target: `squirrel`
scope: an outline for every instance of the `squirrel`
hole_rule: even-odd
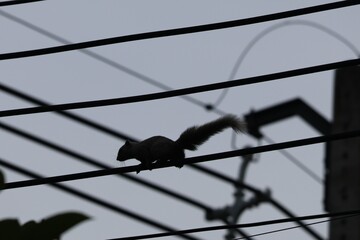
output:
[[[156,161],[162,163],[169,161],[174,162],[174,165],[181,169],[183,164],[181,162],[185,157],[184,149],[195,151],[198,147],[198,146],[204,143],[212,136],[222,131],[227,128],[231,128],[236,132],[244,132],[246,129],[246,124],[234,115],[227,115],[215,120],[200,126],[194,126],[185,130],[176,141],[170,139],[163,136],[154,136],[140,142],[131,142],[127,140],[123,146],[119,150],[117,156],[117,160],[121,162],[134,158],[141,162],[147,169],[151,170],[151,164]]]

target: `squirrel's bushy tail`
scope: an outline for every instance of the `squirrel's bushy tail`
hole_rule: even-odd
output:
[[[239,132],[244,132],[246,129],[246,124],[234,115],[227,115],[225,116],[213,121],[200,126],[194,126],[187,129],[181,134],[179,138],[176,142],[183,149],[196,150],[198,146],[202,144],[206,141],[212,136],[222,131],[227,128],[231,127],[234,131]]]

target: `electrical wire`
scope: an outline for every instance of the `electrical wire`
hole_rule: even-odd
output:
[[[77,43],[60,46],[38,49],[25,51],[0,54],[0,60],[12,59],[30,57],[76,50],[85,48],[89,48],[103,46],[113,44],[149,39],[166,37],[210,31],[236,27],[247,25],[260,23],[282,19],[297,16],[320,12],[342,8],[360,4],[360,1],[340,1],[336,2],[313,6],[299,9],[276,13],[243,19],[221,22],[174,29],[155,31],[122,36],[110,38],[96,40]]]
[[[342,43],[346,46],[354,53],[356,57],[360,57],[360,53],[359,49],[347,39],[340,34],[335,31],[320,24],[307,20],[289,20],[279,23],[275,24],[265,29],[255,36],[245,47],[240,54],[233,67],[231,71],[230,75],[228,79],[229,80],[235,79],[237,73],[242,63],[245,59],[249,53],[257,43],[267,35],[276,30],[286,26],[297,25],[308,26],[327,34]],[[225,98],[229,91],[229,89],[224,89],[221,93],[218,98],[212,105],[217,108],[222,102]]]
[[[348,211],[333,213],[320,214],[303,216],[302,217],[278,219],[265,221],[250,223],[241,224],[227,225],[216,226],[199,228],[195,228],[183,230],[176,232],[167,232],[154,234],[150,234],[117,238],[107,239],[110,240],[135,240],[144,239],[157,238],[171,236],[175,236],[179,234],[186,234],[202,232],[214,231],[227,229],[240,228],[251,228],[255,227],[272,225],[284,223],[292,222],[296,219],[297,220],[310,220],[322,218],[337,217],[343,216],[347,216],[351,217],[356,215],[356,216],[360,215],[360,210],[354,210],[352,211]]]
[[[330,222],[346,219],[359,216],[359,214],[353,214],[355,215],[351,215],[342,217],[337,217],[326,220],[320,221],[315,222],[306,224],[306,226],[311,226],[320,224]],[[294,226],[292,227],[282,228],[280,229],[264,232],[256,234],[254,234],[248,237],[255,237],[267,235],[275,233],[282,232],[295,229],[300,228],[300,226]],[[242,237],[241,237],[240,238],[236,238],[232,239],[235,240],[246,239]]]
[[[283,150],[279,150],[279,153],[286,157],[288,159],[295,165],[303,171],[315,181],[322,185],[324,184],[324,181],[313,171],[305,165],[298,159],[294,156],[288,152]],[[264,136],[264,140],[268,143],[270,144],[274,144],[276,142],[267,136]]]
[[[178,164],[191,164],[216,160],[229,158],[237,156],[241,156],[263,152],[267,152],[287,148],[297,147],[314,144],[351,138],[360,137],[360,129],[352,131],[316,137],[302,139],[267,145],[224,152],[187,158],[177,163]],[[57,176],[49,177],[41,179],[37,179],[14,182],[7,183],[3,186],[2,190],[9,189],[18,188],[61,182],[77,180],[123,173],[136,172],[149,169],[142,165],[136,165],[138,166],[133,166],[99,170]],[[158,163],[152,164],[152,169],[156,169],[172,167],[174,163],[168,162],[164,163]]]
[[[156,93],[117,98],[88,101],[54,105],[48,106],[25,108],[0,111],[0,117],[21,115],[57,111],[70,110],[84,108],[89,108],[114,105],[124,104],[147,101],[163,99],[182,95],[198,93],[220,89],[259,83],[266,82],[313,73],[321,72],[344,67],[354,66],[360,64],[360,58],[357,59],[349,60],[319,65],[303,68],[264,75],[223,82],[196,86],[174,90]]]
[[[56,183],[52,183],[50,186],[73,195],[97,205],[117,213],[131,218],[148,225],[155,227],[164,231],[168,231],[172,232],[176,230],[163,224],[148,218],[140,215],[136,213],[101,199],[79,190],[67,186],[62,184]],[[30,177],[36,179],[40,179],[44,178],[44,177],[28,170],[13,163],[0,158],[0,165],[11,170]],[[181,235],[179,236],[183,238],[190,240],[201,240],[191,236]]]
[[[5,6],[16,5],[20,4],[29,3],[43,1],[45,0],[9,0],[11,1],[6,1],[0,2],[0,7]]]

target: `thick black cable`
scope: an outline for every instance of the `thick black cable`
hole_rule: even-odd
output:
[[[8,0],[10,1],[6,1],[0,2],[0,7],[5,6],[15,5],[29,3],[43,1],[45,0]]]
[[[57,53],[87,48],[96,47],[119,43],[149,39],[173,36],[209,31],[242,26],[252,24],[254,24],[271,21],[297,16],[320,12],[352,6],[360,4],[360,1],[356,0],[350,1],[341,1],[320,5],[282,12],[236,20],[188,27],[150,32],[141,33],[129,35],[110,38],[96,40],[60,46],[24,51],[0,54],[0,60],[3,60],[29,57]]]
[[[164,231],[174,232],[176,230],[163,224],[150,219],[128,210],[96,197],[84,192],[67,186],[62,184],[57,183],[53,183],[49,185],[60,190],[66,192],[93,203],[97,205],[112,211],[126,216],[156,228],[160,229]],[[14,164],[0,158],[0,165],[7,168],[11,170],[35,179],[40,179],[44,178],[44,177]],[[181,235],[179,236],[183,238],[190,240],[199,240],[199,239],[191,236]]]
[[[178,163],[182,164],[191,164],[234,157],[241,156],[263,152],[275,151],[280,149],[297,147],[344,139],[360,137],[360,129],[352,131],[328,135],[316,137],[302,139],[256,147],[217,153],[195,157],[186,158]],[[37,179],[6,183],[3,187],[3,190],[8,189],[18,188],[61,182],[91,178],[116,174],[120,174],[132,172],[137,172],[147,170],[145,166],[139,165],[133,166],[116,168],[77,173],[50,177],[42,179]],[[165,163],[156,163],[152,165],[152,169],[156,169],[165,168],[173,166],[169,161]]]
[[[157,238],[171,236],[175,236],[179,234],[188,234],[193,233],[213,231],[229,229],[240,228],[250,228],[264,226],[286,223],[292,222],[296,220],[310,220],[324,218],[344,216],[351,216],[360,215],[360,210],[351,210],[353,211],[348,211],[333,213],[320,214],[303,216],[302,217],[278,219],[265,221],[250,223],[241,224],[227,225],[216,226],[199,228],[195,228],[183,230],[176,232],[169,232],[153,234],[142,235],[125,237],[119,238],[107,239],[110,240],[135,240],[144,239]]]
[[[0,117],[21,115],[39,113],[58,111],[79,109],[82,108],[90,108],[104,106],[116,105],[147,101],[155,100],[173,97],[182,95],[198,93],[216,90],[224,88],[228,88],[272,81],[286,78],[315,73],[341,68],[358,65],[360,64],[360,58],[356,59],[336,62],[309,67],[263,75],[235,80],[192,87],[150,94],[133,96],[118,98],[70,103],[47,106],[27,108],[8,110],[0,111]]]

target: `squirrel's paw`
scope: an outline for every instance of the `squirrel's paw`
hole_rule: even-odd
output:
[[[177,160],[172,160],[173,165],[178,168],[182,168],[184,165],[181,161]]]

